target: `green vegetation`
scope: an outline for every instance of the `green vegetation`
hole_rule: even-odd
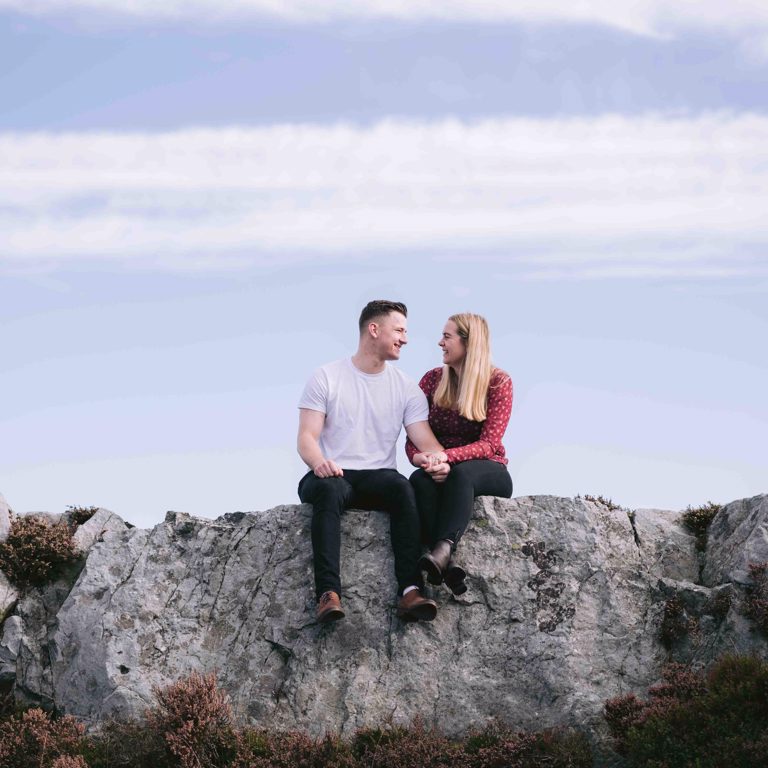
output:
[[[69,506],[61,520],[55,523],[45,516],[32,514],[20,516],[12,515],[9,534],[5,542],[0,543],[0,568],[17,587],[39,587],[56,578],[69,565],[80,559],[72,537],[78,527],[86,522],[98,511],[98,507]]]
[[[744,605],[746,616],[751,620],[758,630],[768,637],[768,562],[761,563],[751,563],[748,570],[753,583],[748,587]]]
[[[53,523],[43,517],[35,515],[12,516],[9,534],[5,542],[0,543],[0,568],[13,583],[22,588],[29,586],[41,586],[56,577],[65,567],[78,559],[72,535],[72,529],[65,522]]]
[[[632,694],[610,700],[605,706],[605,716],[619,752],[625,756],[631,768],[764,768],[768,751],[768,662],[752,657],[724,657],[706,675],[677,664],[668,665],[663,674],[663,682],[649,689],[648,701],[641,701]]]
[[[586,493],[583,498],[588,501],[604,506],[611,511],[615,511],[623,509],[621,506],[613,502],[610,498],[606,498],[601,495],[595,496]],[[582,498],[578,494],[576,498]]]
[[[576,732],[557,731],[523,734],[495,722],[456,741],[418,721],[409,726],[388,725],[382,728],[362,729],[347,740],[331,735],[318,740],[298,732],[274,732],[258,728],[236,729],[227,697],[218,689],[215,676],[194,674],[155,693],[156,704],[141,722],[107,722],[97,735],[85,736],[84,728],[71,717],[57,718],[39,709],[7,715],[0,722],[0,768],[456,768],[590,768],[593,760],[586,737]]]
[[[40,709],[35,708],[7,718],[0,723],[0,767],[5,768],[88,768],[81,755],[86,743],[84,726],[71,717],[54,719]]]
[[[75,528],[85,523],[97,512],[99,508],[95,506],[90,506],[86,507],[80,506],[70,506],[67,507],[67,515],[69,519],[71,528]]]
[[[686,527],[696,536],[696,543],[698,551],[702,551],[706,550],[708,530],[713,519],[722,507],[718,504],[708,502],[700,507],[694,507],[688,506],[682,514],[681,519],[682,523]]]
[[[660,641],[668,649],[697,629],[698,623],[695,617],[689,615],[679,597],[675,596],[665,602],[664,611],[659,634]]]
[[[360,730],[347,740],[331,734],[318,740],[299,732],[277,732],[252,727],[237,729],[227,697],[217,686],[215,676],[195,674],[155,692],[156,702],[142,721],[109,721],[98,733],[89,736],[76,720],[32,709],[20,713],[5,707],[0,718],[0,768],[456,768],[587,768],[593,764],[588,740],[579,732],[559,730],[523,734],[495,721],[456,740],[417,720],[409,726],[391,724]],[[617,750],[630,768],[764,768],[768,745],[768,662],[752,657],[724,657],[706,674],[675,663],[664,668],[662,683],[651,687],[645,702],[632,694],[607,701],[604,713]]]

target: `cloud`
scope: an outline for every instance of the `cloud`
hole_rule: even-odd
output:
[[[502,119],[473,123],[384,121],[370,127],[302,125],[176,131],[167,133],[0,134],[0,270],[51,270],[93,261],[122,268],[189,270],[234,270],[267,263],[420,252],[445,259],[483,258],[539,279],[568,273],[591,277],[662,275],[713,277],[767,274],[768,116],[714,114],[690,118],[655,116],[556,120]]]
[[[349,20],[392,20],[415,22],[434,20],[455,22],[576,23],[603,25],[645,35],[664,35],[688,28],[702,28],[723,32],[746,32],[768,28],[768,6],[761,0],[697,0],[592,0],[587,3],[567,3],[560,0],[407,0],[258,0],[95,0],[0,0],[0,8],[30,15],[86,13],[102,16],[115,15],[130,19],[208,20],[223,21],[246,17],[269,18],[292,23],[320,23]]]

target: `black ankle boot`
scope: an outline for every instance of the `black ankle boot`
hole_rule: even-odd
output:
[[[456,597],[467,592],[467,586],[465,581],[466,577],[466,571],[451,558],[448,563],[444,571],[444,580],[446,585]]]
[[[449,562],[452,550],[452,542],[445,540],[439,540],[435,545],[430,553],[425,554],[419,559],[418,564],[419,569],[426,572],[428,583],[435,585],[440,585],[443,581],[443,573]]]

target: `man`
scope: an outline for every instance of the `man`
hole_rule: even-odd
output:
[[[356,355],[320,367],[310,378],[299,401],[298,453],[310,469],[299,484],[300,501],[313,505],[312,538],[318,622],[325,623],[343,618],[340,575],[340,516],[348,507],[388,511],[399,597],[397,613],[403,620],[434,620],[437,604],[422,595],[419,588],[420,527],[414,492],[408,480],[396,471],[396,443],[402,426],[421,452],[442,451],[429,426],[427,400],[417,384],[387,361],[399,360],[401,348],[407,343],[407,309],[403,303],[380,300],[368,302],[359,319],[360,339]]]

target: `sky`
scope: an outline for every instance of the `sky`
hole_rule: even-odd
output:
[[[67,506],[104,506],[143,528],[159,523],[169,509],[209,517],[297,502],[296,486],[305,469],[295,450],[298,396],[314,367],[355,352],[359,309],[373,297],[407,302],[410,341],[398,365],[415,379],[440,362],[439,336],[447,316],[467,310],[485,315],[491,327],[494,361],[514,378],[515,397],[505,443],[516,495],[603,495],[629,508],[680,509],[768,492],[768,214],[768,5],[748,0],[557,2],[553,0],[356,0],[185,0],[0,0],[0,490],[15,511],[63,512]]]

